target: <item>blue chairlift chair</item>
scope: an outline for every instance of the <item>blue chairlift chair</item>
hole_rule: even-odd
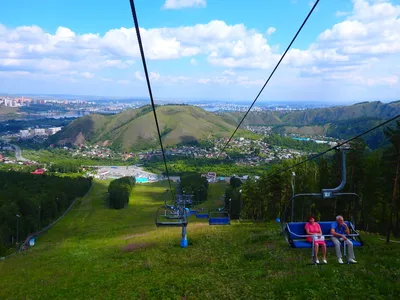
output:
[[[209,217],[209,225],[230,225],[230,215],[228,211],[222,209],[218,209],[215,211],[210,212]]]
[[[352,196],[355,200],[353,219],[356,215],[357,205],[360,197],[355,193],[338,193],[345,186],[346,180],[346,168],[345,151],[346,149],[340,148],[342,155],[342,181],[338,187],[331,189],[322,189],[322,193],[306,193],[294,195],[290,200],[284,215],[282,225],[282,229],[286,242],[293,248],[311,248],[312,256],[314,256],[314,241],[311,243],[306,240],[306,238],[313,235],[307,235],[304,229],[306,222],[294,222],[294,208],[295,200],[301,197],[314,197],[322,199],[328,199],[343,196]],[[354,247],[360,247],[364,245],[359,233],[355,230],[355,222],[347,221],[346,222],[351,233],[347,236],[352,242]],[[331,239],[332,237],[330,230],[331,225],[335,220],[330,221],[321,221],[319,222],[327,247],[335,247]],[[346,244],[342,242],[344,249],[344,254],[346,257]],[[289,213],[289,209],[290,207],[290,221],[285,222]],[[293,188],[294,190],[294,185],[292,183]]]

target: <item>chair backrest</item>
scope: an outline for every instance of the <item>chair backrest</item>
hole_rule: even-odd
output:
[[[288,228],[289,228],[292,233],[290,233],[290,237],[293,239],[297,239],[301,238],[295,235],[306,235],[305,228],[305,226],[306,222],[293,222],[291,223],[287,223]],[[331,226],[334,221],[324,221],[322,222],[318,222],[321,228],[323,235],[328,235],[332,234],[330,232]],[[352,226],[351,222],[347,221],[344,222],[349,226],[350,231],[352,227]]]

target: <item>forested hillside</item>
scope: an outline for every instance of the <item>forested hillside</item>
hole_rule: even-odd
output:
[[[49,224],[66,210],[75,198],[82,196],[87,192],[91,184],[91,179],[80,177],[75,178],[40,175],[40,176],[27,173],[5,172],[0,171],[0,254],[4,254],[8,248],[12,246],[12,242],[16,243],[19,236],[18,242],[23,240],[28,235]],[[18,232],[17,229],[17,221],[18,223]]]
[[[294,208],[295,220],[305,221],[308,215],[314,215],[319,220],[333,220],[337,214],[343,214],[347,220],[354,218],[358,228],[372,232],[387,233],[391,231],[395,236],[400,236],[400,204],[399,191],[400,141],[400,122],[385,131],[386,138],[391,144],[387,147],[373,151],[368,150],[364,141],[360,139],[351,143],[351,149],[347,155],[347,182],[342,192],[356,192],[360,197],[359,201],[354,197],[347,197],[321,200],[320,198],[305,197],[297,201]],[[294,169],[286,169],[297,161],[285,161],[272,166],[258,181],[248,179],[240,188],[243,193],[236,193],[232,202],[242,202],[241,218],[250,218],[256,220],[272,220],[278,217],[284,218],[285,212],[291,205],[287,202],[292,196],[292,172],[295,172],[295,193],[320,193],[322,188],[332,188],[338,186],[341,180],[341,157],[339,152],[302,164]]]

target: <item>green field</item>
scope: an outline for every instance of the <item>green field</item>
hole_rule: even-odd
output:
[[[363,235],[367,246],[356,250],[357,265],[337,265],[333,249],[329,249],[327,265],[319,266],[307,265],[310,261],[310,250],[289,249],[275,224],[255,223],[248,221],[234,221],[231,226],[208,226],[207,220],[199,221],[191,219],[188,226],[189,247],[185,249],[179,248],[180,228],[156,228],[154,221],[155,211],[169,195],[164,192],[166,183],[136,185],[128,208],[116,211],[105,208],[105,194],[107,187],[105,182],[95,182],[90,194],[79,201],[71,211],[47,233],[40,237],[32,249],[0,262],[0,299],[298,299],[319,299],[323,297],[331,299],[397,299],[400,292],[400,243],[386,244],[376,235]],[[223,193],[225,186],[221,184],[210,185],[208,206],[212,208]]]

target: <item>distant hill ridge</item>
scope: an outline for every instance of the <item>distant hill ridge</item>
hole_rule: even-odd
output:
[[[269,125],[274,127],[274,131],[280,133],[291,133],[311,135],[327,135],[340,138],[345,137],[346,132],[356,134],[379,123],[379,120],[388,119],[400,114],[400,101],[385,103],[376,101],[372,102],[362,102],[347,106],[312,109],[301,111],[274,111],[250,112],[242,125]],[[116,115],[88,115],[75,120],[58,133],[50,138],[51,142],[61,145],[67,144],[80,145],[87,142],[105,145],[124,151],[150,148],[158,145],[158,138],[151,106],[145,106],[138,109],[130,109]],[[156,107],[163,143],[166,145],[170,145],[209,138],[230,136],[245,113],[239,112],[211,113],[200,108],[188,105],[165,105]]]
[[[277,111],[255,112],[250,112],[243,123],[244,126],[253,125],[281,125],[300,126],[325,125],[332,122],[342,121],[361,118],[370,117],[378,119],[388,119],[400,114],[400,100],[388,103],[383,103],[379,101],[369,102],[362,102],[347,106],[340,106],[325,108],[319,108],[300,111]],[[245,114],[241,112],[230,112],[228,113],[221,113],[222,118],[228,122],[233,124],[237,124]]]

